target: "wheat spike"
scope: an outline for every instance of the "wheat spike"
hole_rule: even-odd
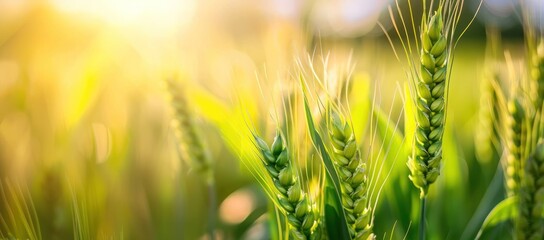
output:
[[[523,153],[527,140],[527,136],[528,132],[525,123],[525,111],[518,98],[513,98],[508,104],[508,116],[506,130],[506,142],[507,152],[505,169],[506,187],[508,196],[512,196],[517,195],[521,181],[522,163],[524,158]]]
[[[172,123],[176,137],[179,143],[183,158],[189,162],[192,169],[205,177],[206,181],[213,182],[213,174],[211,160],[195,126],[194,118],[184,92],[180,85],[173,80],[167,80],[168,88],[171,98],[171,104],[175,116],[174,117]]]
[[[330,116],[329,137],[330,135],[332,148],[334,153],[333,158],[335,162],[337,171],[341,181],[342,185],[341,189],[342,193],[342,204],[346,214],[347,221],[350,227],[350,232],[352,239],[362,240],[367,239],[374,239],[375,235],[372,232],[372,225],[371,221],[372,211],[368,202],[367,169],[365,162],[362,161],[360,152],[357,147],[357,143],[351,127],[348,122],[342,119],[336,112],[332,112]]]
[[[426,195],[430,184],[435,182],[440,173],[440,168],[442,157],[442,139],[444,128],[445,107],[446,101],[444,93],[446,86],[448,52],[446,48],[448,44],[443,31],[444,26],[441,11],[437,10],[427,23],[423,24],[420,37],[422,45],[420,63],[420,72],[417,83],[417,112],[416,119],[417,125],[415,147],[412,155],[409,159],[408,165],[410,169],[411,173],[409,177],[414,184],[420,189],[422,198]]]
[[[489,163],[494,159],[498,158],[499,153],[500,125],[502,120],[500,112],[498,95],[500,90],[495,87],[494,84],[500,84],[500,80],[497,71],[495,70],[486,72],[481,88],[482,90],[482,95],[480,99],[479,124],[478,130],[476,133],[476,148],[478,159],[485,163]]]
[[[542,218],[542,214],[544,206],[544,144],[540,143],[535,149],[532,155],[527,160],[522,185],[520,191],[520,209],[517,223],[517,239],[522,240],[537,240],[544,239],[544,218]]]
[[[215,239],[216,197],[215,182],[211,158],[205,144],[200,137],[194,118],[187,100],[186,94],[180,83],[176,82],[172,79],[166,80],[171,99],[171,105],[174,115],[172,122],[172,126],[178,142],[181,153],[181,158],[189,163],[190,167],[202,177],[206,184],[208,189],[209,207],[208,219],[209,223],[209,236],[211,240]]]
[[[285,214],[291,230],[291,235],[296,239],[312,239],[314,227],[316,224],[317,217],[313,209],[306,193],[302,190],[300,182],[296,174],[296,170],[293,165],[290,158],[287,147],[284,143],[281,133],[278,131],[270,148],[263,139],[255,135],[254,138],[257,146],[261,154],[262,160],[268,174],[272,179],[277,195],[277,207],[281,209]]]
[[[544,39],[540,39],[538,45],[531,58],[532,66],[531,71],[531,75],[535,85],[536,85],[534,89],[535,92],[533,97],[534,99],[535,109],[540,110],[544,101]]]

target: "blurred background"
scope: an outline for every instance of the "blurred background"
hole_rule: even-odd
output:
[[[339,58],[351,56],[356,72],[365,75],[377,88],[382,106],[391,106],[400,115],[401,100],[397,97],[406,78],[405,66],[397,60],[383,30],[376,24],[380,22],[389,35],[395,36],[387,8],[396,4],[388,0],[103,0],[0,0],[0,138],[1,234],[26,238],[33,231],[44,239],[86,238],[91,239],[205,239],[206,219],[208,213],[205,184],[180,160],[176,141],[170,126],[171,117],[164,79],[180,72],[196,88],[207,92],[225,104],[232,104],[235,93],[257,88],[255,75],[276,77],[277,73],[287,71],[297,55],[314,51],[334,52]],[[485,67],[486,29],[497,29],[502,35],[504,48],[516,59],[523,59],[523,34],[518,0],[486,0],[472,25],[458,45],[450,89],[451,97],[448,119],[452,119],[458,159],[462,163],[458,173],[462,188],[450,189],[465,210],[446,213],[448,202],[432,207],[438,209],[430,219],[447,218],[429,229],[437,239],[459,239],[481,200],[497,168],[497,159],[486,161],[477,158],[474,149],[474,130],[477,126],[480,94],[479,86]],[[267,239],[266,221],[267,197],[226,146],[218,129],[201,117],[197,123],[213,157],[218,196],[218,236],[224,239]],[[409,228],[411,212],[397,211],[384,199],[378,206],[375,228],[378,236],[395,232],[394,239],[400,239]],[[466,0],[460,27],[466,26],[475,13],[480,1]],[[539,0],[525,0],[527,4],[544,16],[544,4]],[[414,1],[415,16],[420,16],[420,2]],[[533,20],[535,27],[544,26],[541,18]],[[399,0],[399,7],[406,12],[407,3]],[[501,195],[489,202],[490,206],[502,199]]]

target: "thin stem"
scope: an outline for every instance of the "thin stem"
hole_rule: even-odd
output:
[[[419,230],[419,240],[424,240],[425,238],[425,215],[426,201],[426,197],[422,197],[420,203],[420,211]]]
[[[214,229],[215,231],[216,211],[216,203],[217,199],[214,181],[213,180],[209,180],[207,186],[208,190],[209,204],[209,212],[208,216],[209,224],[209,232],[210,240],[215,240]]]

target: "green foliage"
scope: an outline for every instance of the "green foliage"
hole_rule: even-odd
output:
[[[503,222],[514,219],[518,216],[517,206],[520,200],[516,197],[511,197],[506,199],[505,199],[495,206],[489,214],[484,221],[480,230],[476,238],[479,239],[483,236],[483,234],[491,228]]]
[[[342,196],[340,179],[334,167],[334,164],[329,154],[326,149],[322,139],[314,124],[308,101],[305,92],[304,99],[304,104],[305,114],[310,134],[312,141],[320,153],[326,170],[324,204],[324,213],[327,236],[331,239],[350,239],[349,229],[342,204]]]
[[[28,193],[23,191],[20,186],[7,182],[6,183],[0,182],[0,199],[2,199],[3,209],[5,211],[0,212],[0,237],[4,239],[22,239],[41,240],[42,238],[37,214],[32,201]]]
[[[519,215],[516,221],[516,230],[518,239],[540,239],[544,238],[544,215],[542,214],[544,211],[544,144],[541,143],[535,147],[534,151],[528,159],[525,165],[524,173],[519,194],[519,203],[520,207],[519,211]]]
[[[311,25],[324,23],[313,15],[344,8],[322,6],[320,1],[300,6],[300,19],[275,13],[276,8],[256,5],[205,0],[185,16],[196,15],[190,28],[163,33],[161,24],[144,38],[136,36],[140,29],[133,28],[125,35],[124,26],[106,26],[77,22],[40,4],[36,9],[8,14],[7,19],[22,16],[16,24],[22,26],[12,37],[2,23],[0,29],[0,178],[8,183],[0,183],[0,239],[214,239],[373,239],[416,239],[420,227],[429,239],[473,239],[481,226],[479,239],[506,239],[513,232],[521,239],[542,239],[542,159],[539,145],[544,133],[542,105],[544,44],[538,31],[527,36],[527,60],[520,60],[520,42],[507,42],[507,63],[492,61],[497,77],[487,88],[492,98],[479,106],[477,84],[483,68],[483,45],[479,38],[457,47],[456,24],[472,20],[460,16],[464,1],[397,1],[397,12],[390,8],[391,17],[403,19],[390,30],[383,24],[386,35],[395,30],[401,39],[390,39],[393,46],[402,46],[411,61],[407,69],[398,63],[381,36],[343,35],[352,28],[337,27],[339,20],[327,19],[334,32],[315,33]],[[173,71],[182,71],[183,84],[159,80]],[[486,129],[475,124],[476,113],[487,107]],[[252,185],[246,196],[234,194]],[[57,21],[71,25],[57,31]],[[489,155],[490,137],[497,151]],[[509,198],[494,206],[503,199],[506,185]],[[428,207],[419,209],[421,196]],[[454,52],[456,56],[456,71],[452,70]],[[91,25],[91,30],[79,29],[81,25]],[[356,59],[358,65],[343,64]],[[497,163],[503,150],[506,157]],[[156,22],[143,16],[142,21]]]

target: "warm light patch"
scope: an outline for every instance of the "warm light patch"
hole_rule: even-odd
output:
[[[109,130],[104,124],[98,123],[94,123],[92,124],[92,128],[94,139],[94,144],[95,148],[96,160],[97,163],[101,163],[105,162],[108,158],[111,152],[111,134]]]
[[[195,11],[196,4],[195,0],[117,0],[113,1],[107,0],[51,0],[55,7],[64,12],[76,14],[82,14],[100,18],[115,25],[126,26],[137,26],[146,30],[152,30],[153,32],[168,31],[172,31],[176,28],[189,23]]]
[[[241,189],[236,191],[231,194],[225,199],[221,205],[219,210],[221,219],[226,223],[231,224],[238,224],[248,217],[254,209],[256,200],[252,192],[248,189]]]
[[[310,200],[315,201],[313,200],[318,199],[320,194],[322,190],[322,184],[316,179],[312,179],[309,184],[309,194]]]

